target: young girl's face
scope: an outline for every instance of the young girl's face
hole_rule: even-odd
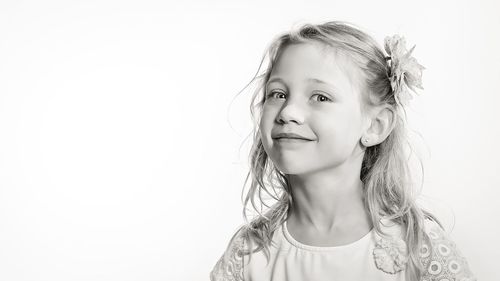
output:
[[[353,160],[360,157],[362,151],[360,141],[366,121],[362,114],[362,104],[359,81],[359,70],[349,59],[318,44],[296,44],[287,46],[274,66],[265,89],[266,98],[263,108],[260,126],[261,136],[264,148],[267,153],[279,170],[286,174],[301,174],[339,167],[344,163],[354,163]],[[296,134],[306,139],[279,138],[279,133],[291,133]]]

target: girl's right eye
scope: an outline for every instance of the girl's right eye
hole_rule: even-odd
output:
[[[267,98],[274,97],[276,97],[277,94],[285,95],[285,93],[277,91],[274,91],[270,92],[267,96]]]

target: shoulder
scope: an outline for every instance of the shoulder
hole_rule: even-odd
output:
[[[422,245],[419,252],[419,257],[424,269],[422,280],[476,280],[470,270],[467,262],[459,250],[455,242],[451,239],[449,235],[435,220],[425,219],[424,224],[424,237]]]
[[[376,232],[375,239],[375,244],[372,252],[376,268],[386,273],[393,274],[402,271],[407,263],[407,253],[406,244],[403,239],[404,238],[401,225],[389,219],[384,218],[379,221],[378,226],[380,230],[380,233]]]
[[[216,263],[214,267],[210,273],[210,281],[236,281],[243,280],[243,251],[245,243],[244,234],[246,230],[246,226],[241,226],[232,237],[229,242],[224,253],[220,257]]]

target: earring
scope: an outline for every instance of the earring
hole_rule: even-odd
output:
[[[368,144],[369,140],[369,138],[366,138],[362,141],[366,144]]]

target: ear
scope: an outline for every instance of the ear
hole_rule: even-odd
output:
[[[396,121],[396,111],[392,106],[388,105],[383,105],[378,107],[374,108],[370,115],[370,124],[364,133],[362,137],[361,142],[365,147],[376,145],[382,143],[386,139],[393,129],[395,125]]]

